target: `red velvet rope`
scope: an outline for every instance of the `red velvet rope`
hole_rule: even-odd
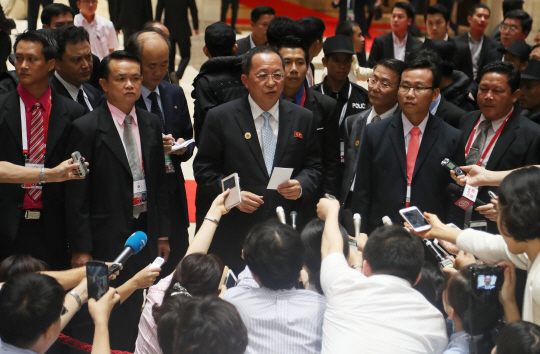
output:
[[[60,334],[57,340],[61,343],[82,351],[86,352],[87,353],[91,353],[92,347],[92,345],[84,343],[65,335],[61,333]],[[111,354],[134,354],[129,352],[116,350],[111,350]]]

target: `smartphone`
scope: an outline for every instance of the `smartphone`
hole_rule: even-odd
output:
[[[399,211],[400,215],[410,224],[415,232],[422,232],[431,229],[431,226],[417,207],[411,207],[405,208]]]
[[[77,168],[77,172],[79,176],[80,177],[84,177],[87,175],[88,171],[87,167],[81,155],[78,151],[74,151],[71,155],[73,163],[75,163],[79,162],[79,167]]]
[[[348,242],[350,247],[354,249],[356,251],[358,251],[357,242],[357,240],[353,238],[349,237],[349,238]]]
[[[455,175],[458,176],[465,176],[466,174],[454,163],[450,160],[451,159],[445,158],[441,163],[442,166],[446,168],[450,171],[454,171]]]
[[[489,190],[488,189],[488,193],[491,199],[498,199],[498,197],[493,191]]]
[[[229,289],[236,286],[238,281],[237,278],[232,270],[229,269],[225,280],[225,286]]]
[[[88,290],[88,297],[93,299],[98,300],[109,290],[108,267],[104,262],[98,261],[91,261],[86,263],[87,284]]]
[[[239,182],[239,177],[237,173],[234,173],[221,180],[222,186],[222,191],[224,192],[228,189],[230,190],[229,195],[225,198],[224,205],[227,211],[241,203],[241,198]]]
[[[164,258],[160,257],[157,257],[152,264],[151,264],[149,269],[161,268],[162,264],[165,262]]]

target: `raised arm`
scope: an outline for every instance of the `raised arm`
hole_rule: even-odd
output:
[[[317,206],[317,213],[319,218],[325,221],[321,247],[322,259],[323,260],[329,255],[333,253],[343,253],[343,241],[339,227],[339,223],[338,221],[340,205],[338,200],[325,198],[321,198]]]

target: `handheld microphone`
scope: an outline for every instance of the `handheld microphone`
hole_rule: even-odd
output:
[[[297,212],[295,211],[291,211],[290,215],[291,219],[291,223],[292,227],[296,230],[296,222]]]
[[[360,233],[361,221],[361,217],[359,213],[355,213],[353,217],[353,218],[355,233],[354,237],[357,238],[359,237]]]
[[[486,205],[484,201],[476,198],[478,191],[479,190],[468,185],[462,187],[454,183],[450,183],[446,189],[447,193],[455,199],[458,199],[454,204],[465,210],[469,208],[474,205],[475,207]]]
[[[286,219],[284,209],[280,206],[279,205],[276,209],[276,213],[278,218],[281,223],[286,224]]]
[[[108,270],[109,276],[121,268],[122,264],[125,263],[130,256],[136,254],[142,250],[145,246],[147,242],[147,234],[141,231],[135,231],[127,240],[124,246],[125,247],[121,254],[112,262],[116,264],[113,264]]]
[[[430,240],[426,239],[423,239],[423,241],[426,246],[436,258],[438,262],[440,270],[444,269],[445,268],[453,268],[453,262],[449,259],[447,259],[440,254],[437,249]]]
[[[382,219],[383,225],[386,226],[392,226],[393,224],[393,223],[389,217],[388,216],[384,216]]]

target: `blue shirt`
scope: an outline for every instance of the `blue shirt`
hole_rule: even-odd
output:
[[[25,349],[21,348],[5,343],[0,340],[0,354],[37,354],[29,349]]]
[[[302,99],[305,89],[305,88],[303,85],[300,90],[295,94],[293,98],[294,98],[296,104],[299,105],[301,104]],[[284,94],[282,92],[281,97],[281,98],[285,98]]]
[[[469,354],[469,344],[471,336],[463,330],[459,332],[455,333],[450,336],[449,343],[442,354]],[[472,337],[476,341],[482,338],[482,335]]]

